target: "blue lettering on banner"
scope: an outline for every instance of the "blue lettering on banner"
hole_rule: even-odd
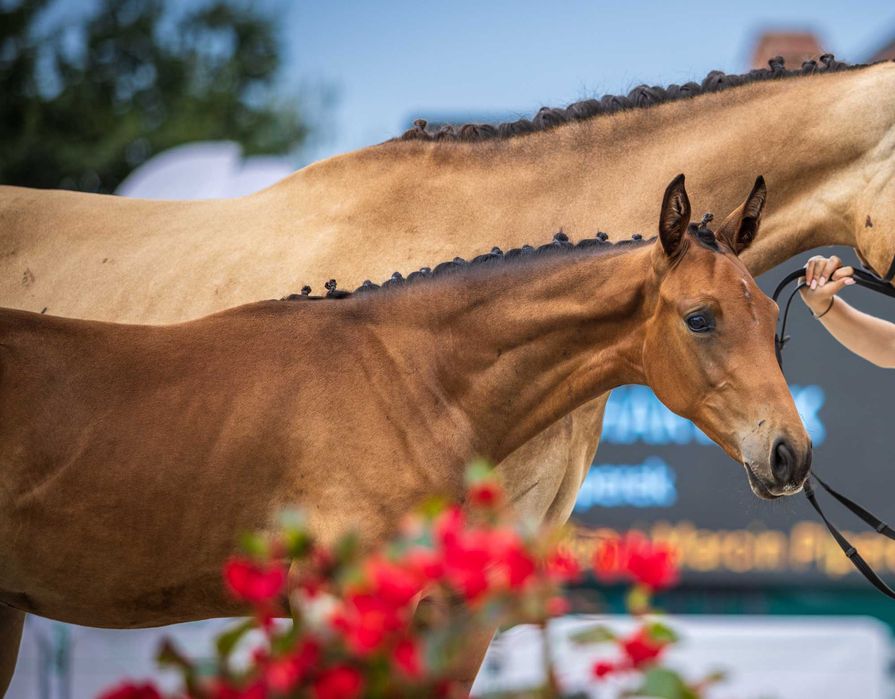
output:
[[[650,389],[644,386],[632,385],[615,389],[612,393],[606,407],[601,440],[605,443],[627,445],[640,442],[651,445],[683,445],[692,444],[707,445],[713,443],[693,423],[673,413],[664,406]],[[826,431],[819,414],[825,402],[825,393],[822,387],[817,385],[799,386],[791,384],[790,389],[797,409],[815,446],[822,444],[826,436]]]
[[[623,506],[644,507],[670,507],[676,502],[677,496],[676,485],[676,474],[663,459],[651,455],[642,464],[630,465],[617,465],[597,464],[591,467],[579,492],[574,509],[579,512],[595,507],[619,507]]]

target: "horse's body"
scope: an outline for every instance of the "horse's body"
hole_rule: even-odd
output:
[[[689,210],[680,177],[668,190],[658,241],[571,249],[569,244],[511,261],[497,259],[401,286],[335,300],[261,302],[172,326],[123,325],[60,318],[15,310],[0,310],[0,601],[18,610],[82,624],[119,627],[155,625],[238,612],[218,581],[220,567],[240,532],[270,526],[276,511],[288,503],[305,506],[313,532],[325,540],[356,527],[367,543],[379,542],[410,508],[434,492],[460,497],[464,464],[477,454],[500,461],[540,431],[585,402],[621,383],[648,383],[669,407],[694,421],[745,466],[755,491],[768,496],[798,491],[810,462],[810,444],[773,354],[774,309],[731,250],[750,244],[765,197],[761,189],[718,232],[687,230]]]
[[[474,256],[494,245],[516,247],[560,227],[576,236],[597,231],[652,230],[651,206],[674,171],[691,170],[690,192],[723,211],[733,209],[750,173],[763,172],[775,191],[774,207],[764,222],[762,238],[743,257],[755,275],[799,252],[824,244],[855,245],[880,272],[888,268],[895,246],[895,62],[861,69],[754,83],[679,101],[592,118],[523,136],[479,143],[398,141],[313,164],[257,195],[224,201],[158,202],[64,192],[0,187],[0,305],[65,316],[138,323],[179,322],[260,298],[281,296],[308,281],[318,287],[331,276],[348,286],[457,255]],[[507,481],[511,491],[538,475],[540,485],[527,491],[519,506],[530,516],[565,521],[599,440],[605,396],[563,419],[512,456],[505,469],[528,477]]]
[[[651,206],[672,172],[691,170],[690,190],[720,210],[733,208],[749,173],[763,172],[775,190],[774,208],[764,220],[762,238],[744,253],[744,261],[755,275],[801,251],[825,244],[855,245],[880,272],[886,270],[895,250],[895,63],[885,63],[862,69],[755,83],[666,104],[582,120],[524,136],[478,143],[411,141],[390,143],[314,164],[259,194],[234,200],[202,202],[149,202],[104,196],[0,187],[0,304],[34,311],[123,322],[178,322],[263,297],[278,297],[308,281],[318,286],[331,275],[350,287],[367,275],[374,278],[460,254],[470,256],[486,251],[491,244],[514,247],[561,227],[577,236],[601,230],[653,230]],[[566,415],[498,465],[521,510],[534,518],[565,521],[598,443],[606,395]]]

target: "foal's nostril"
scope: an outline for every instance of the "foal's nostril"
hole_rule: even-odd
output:
[[[795,456],[793,451],[786,441],[782,440],[778,440],[775,444],[772,453],[772,461],[771,466],[773,475],[778,484],[784,485],[790,483],[794,474],[795,460]]]

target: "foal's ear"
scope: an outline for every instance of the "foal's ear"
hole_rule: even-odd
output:
[[[678,254],[690,221],[691,213],[691,208],[684,184],[684,174],[679,174],[667,187],[663,199],[659,223],[659,237],[666,254],[671,258]]]
[[[743,204],[726,218],[716,234],[738,255],[750,245],[756,237],[759,229],[762,212],[766,201],[767,189],[763,177],[759,176],[756,180],[751,192]]]

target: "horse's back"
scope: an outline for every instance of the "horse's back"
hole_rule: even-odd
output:
[[[212,272],[231,256],[231,249],[247,245],[242,236],[249,235],[263,219],[250,198],[226,200],[180,201],[144,200],[108,195],[2,186],[0,190],[0,305],[39,312],[45,309],[58,315],[124,322],[171,322],[196,317],[235,303],[222,303],[215,296],[200,304],[198,289],[220,292],[221,282]]]

